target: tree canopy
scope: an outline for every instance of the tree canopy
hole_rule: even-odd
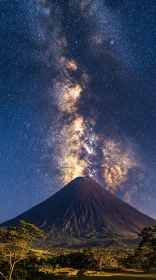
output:
[[[7,275],[4,275],[4,272],[0,271],[0,275],[5,279],[7,280],[11,280],[15,265],[23,259],[24,259],[30,249],[30,246],[32,242],[38,239],[45,239],[45,235],[44,235],[43,231],[36,227],[35,225],[27,223],[23,221],[20,221],[20,225],[17,227],[9,227],[6,229],[0,229],[0,262],[4,261],[8,267],[9,265],[9,271]]]
[[[124,262],[125,265],[129,267],[133,267],[142,268],[145,270],[149,271],[150,268],[156,268],[156,226],[150,226],[152,227],[145,228],[144,227],[139,235],[141,238],[139,245],[135,251],[136,252],[132,255],[128,256]]]

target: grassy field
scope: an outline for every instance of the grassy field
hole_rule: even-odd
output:
[[[151,273],[146,273],[141,270],[134,270],[130,269],[132,270],[126,270],[116,271],[111,270],[96,272],[98,271],[85,271],[83,276],[80,277],[80,279],[85,280],[92,280],[97,279],[102,280],[100,279],[109,280],[115,280],[113,279],[120,280],[127,280],[125,279],[131,280],[156,279],[156,271],[150,272]],[[76,274],[77,276],[78,270],[71,269],[67,268],[61,269],[56,269],[52,270],[48,269],[40,269],[46,273],[58,276],[65,276],[66,279],[72,280],[77,279]]]
[[[146,273],[142,270],[136,269],[106,269],[103,271],[90,271],[88,270],[84,271],[82,276],[80,277],[76,274],[78,274],[78,270],[77,269],[67,268],[62,268],[54,269],[50,266],[46,266],[44,267],[40,267],[39,271],[44,273],[45,275],[52,276],[54,275],[58,277],[57,279],[62,280],[60,279],[72,280],[76,279],[89,280],[93,280],[97,279],[102,280],[102,279],[107,280],[139,280],[148,279],[146,280],[154,279],[156,280],[156,269],[152,271],[149,272],[151,273]],[[38,250],[36,249],[32,251],[39,257],[47,258],[50,256],[54,256],[58,254],[60,254],[60,250],[56,250],[50,252],[46,250]],[[107,252],[108,255],[109,251],[105,251],[107,250],[103,251],[101,249],[100,253],[95,251],[96,256],[98,256]],[[65,250],[64,253],[68,253]]]

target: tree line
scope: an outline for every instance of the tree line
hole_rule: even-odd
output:
[[[84,249],[80,251],[66,253],[47,257],[49,258],[37,258],[32,252],[32,243],[33,241],[46,238],[43,231],[34,225],[21,221],[18,227],[9,227],[5,229],[0,229],[0,279],[11,280],[18,280],[22,279],[24,280],[33,279],[37,280],[44,279],[52,279],[51,276],[44,278],[44,273],[39,271],[39,267],[49,266],[53,268],[72,268],[80,270],[102,270],[111,267],[116,268],[120,267],[131,268],[141,268],[148,272],[152,268],[156,268],[156,226],[144,228],[139,235],[141,240],[138,246],[134,252],[124,257],[119,256],[117,261],[116,256],[105,254],[97,259],[90,249]]]

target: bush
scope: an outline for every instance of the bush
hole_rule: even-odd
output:
[[[74,252],[66,254],[67,255],[63,254],[52,258],[50,258],[46,261],[54,267],[58,267],[58,266],[63,268],[68,267],[75,269],[89,269],[93,270],[96,269],[97,265],[97,261],[94,258],[93,253],[87,250],[82,251],[84,252]]]
[[[51,276],[53,275],[46,275],[43,273],[38,271],[38,267],[41,265],[43,265],[45,261],[43,259],[39,260],[34,256],[32,256],[28,258],[21,261],[17,264],[13,273],[13,279],[18,280],[39,280],[50,280],[55,278],[53,277]],[[1,262],[1,268],[3,272],[7,272],[7,271],[9,268],[9,266],[6,266],[7,264],[3,262],[2,264]],[[0,277],[0,279],[4,280],[5,279]]]

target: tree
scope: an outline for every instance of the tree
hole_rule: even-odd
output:
[[[45,239],[45,235],[44,235],[43,231],[36,227],[35,225],[27,223],[23,221],[20,221],[20,225],[17,227],[9,227],[6,229],[0,229],[0,264],[2,261],[9,267],[9,271],[6,275],[4,272],[0,271],[0,275],[5,279],[8,280],[12,280],[13,270],[14,272],[15,265],[25,258],[27,254],[30,250],[30,246],[32,242],[38,239]]]
[[[141,267],[147,270],[148,270],[153,267],[155,268],[156,266],[156,226],[150,226],[152,227],[144,228],[139,235],[142,239],[135,254],[140,260],[141,264]]]
[[[47,260],[48,263],[55,267],[59,265],[59,267],[68,267],[76,269],[95,269],[97,266],[97,262],[94,258],[94,256],[92,252],[86,249],[82,250],[84,251],[71,252],[67,254],[62,254],[54,257]]]
[[[156,268],[156,226],[150,226],[152,227],[144,228],[139,235],[142,238],[140,243],[138,247],[133,255],[129,255],[124,261],[125,266],[128,267],[133,267],[142,268],[145,270],[149,271],[150,268]]]

